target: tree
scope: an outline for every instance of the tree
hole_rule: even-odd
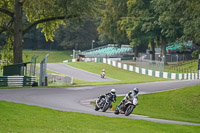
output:
[[[168,43],[169,42],[173,42],[177,41],[182,42],[193,41],[194,44],[200,44],[200,33],[199,29],[200,25],[200,10],[199,5],[200,7],[200,1],[196,0],[184,1],[186,0],[152,0],[152,3],[154,6],[155,13],[159,15],[158,23],[162,29],[162,33],[165,37]],[[199,52],[194,52],[197,53]]]
[[[92,40],[97,40],[98,37],[97,32],[97,27],[95,23],[95,20],[90,17],[86,16],[85,15],[85,20],[81,25],[77,25],[69,24],[66,26],[62,26],[56,31],[55,38],[55,43],[59,44],[61,46],[65,49],[69,49],[82,50],[91,49],[91,46]]]
[[[128,37],[131,44],[132,45],[135,47],[135,54],[137,57],[137,47],[146,44],[147,46],[148,42],[151,46],[151,53],[153,61],[155,58],[155,41],[160,35],[160,29],[158,25],[154,23],[157,18],[157,16],[155,15],[151,5],[151,2],[148,0],[128,0],[127,3],[128,11],[127,15],[121,18],[120,25],[121,29],[126,31]]]
[[[107,39],[106,37],[107,35],[109,39],[112,39],[114,43],[119,43],[119,44],[123,43],[127,43],[129,42],[127,38],[126,33],[125,31],[120,30],[119,24],[118,23],[123,16],[126,15],[127,11],[127,7],[126,4],[127,0],[106,0],[104,4],[105,4],[105,10],[104,8],[101,12],[103,16],[101,20],[100,25],[98,28],[98,32],[99,32],[101,38],[106,39]]]
[[[7,41],[8,45],[13,45],[14,64],[23,62],[22,61],[22,44],[23,36],[32,28],[36,26],[37,28],[41,28],[47,40],[53,41],[54,34],[55,30],[59,28],[59,25],[65,25],[66,20],[70,21],[75,23],[80,21],[85,14],[92,15],[96,12],[97,8],[97,4],[98,0],[43,0],[1,0],[0,3],[0,33],[4,34],[9,35],[9,38],[14,41]],[[23,17],[26,17],[27,21],[28,22],[23,22]]]

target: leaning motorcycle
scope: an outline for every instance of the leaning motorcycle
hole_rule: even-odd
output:
[[[97,103],[98,99],[96,100],[95,111],[98,111],[100,108],[102,111],[103,112],[107,111],[107,110],[110,106],[111,108],[112,103],[111,98],[108,94],[106,97],[101,99],[99,103],[98,102]]]
[[[123,104],[117,106],[114,112],[116,115],[121,114],[125,114],[125,116],[129,116],[131,114],[138,103],[138,101],[135,97],[133,100],[128,100]]]

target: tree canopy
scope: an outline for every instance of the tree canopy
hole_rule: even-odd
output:
[[[22,44],[23,36],[32,28],[36,26],[36,28],[41,28],[41,32],[43,32],[47,41],[53,41],[54,33],[59,27],[59,25],[64,25],[68,22],[79,23],[84,17],[84,15],[93,15],[97,10],[98,0],[43,0],[0,0],[0,33],[7,35],[7,42],[9,47],[13,49],[14,63],[22,63]],[[23,21],[23,17],[26,18],[26,21]],[[69,21],[63,21],[67,19]]]
[[[196,44],[200,44],[200,33],[199,35],[200,30],[198,30],[200,27],[200,8],[198,8],[200,5],[200,1],[194,0],[189,1],[183,0],[128,0],[124,1],[112,0],[107,0],[105,5],[106,7],[104,12],[104,16],[101,23],[100,28],[100,33],[104,32],[104,34],[108,34],[111,39],[115,40],[120,37],[115,33],[117,33],[123,36],[118,30],[119,28],[123,34],[125,30],[126,36],[130,42],[134,46],[138,46],[143,45],[144,41],[149,41],[149,44],[154,44],[161,45],[164,54],[166,44],[172,43],[177,41],[182,42],[192,41]],[[118,6],[123,4],[123,7]],[[121,9],[117,8],[115,7],[120,7]],[[116,17],[118,19],[112,19]]]
[[[112,0],[0,0],[0,39],[4,38],[7,44],[4,48],[4,51],[13,49],[14,63],[22,63],[22,43],[26,34],[33,28],[37,28],[44,34],[46,41],[55,41],[60,42],[62,46],[66,48],[73,47],[79,49],[87,48],[86,44],[91,44],[91,40],[97,38],[96,31],[96,23],[99,35],[98,38],[100,44],[109,43],[130,44],[135,47],[140,46],[146,46],[150,44],[153,52],[155,45],[161,46],[164,52],[166,44],[177,41],[182,42],[192,41],[196,44],[200,44],[200,1],[194,0],[188,1],[184,0]],[[86,20],[86,23],[82,23],[82,25],[76,26],[72,26],[75,24],[81,24],[82,20]],[[87,16],[94,16],[94,19],[89,20]],[[96,15],[96,14],[100,9],[100,14]],[[11,55],[6,55],[11,59]],[[197,51],[195,55],[199,55]],[[98,22],[91,22],[95,20]],[[63,29],[59,29],[60,26]],[[64,39],[60,39],[62,36]]]

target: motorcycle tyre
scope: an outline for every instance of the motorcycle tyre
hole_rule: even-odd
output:
[[[111,104],[107,104],[103,107],[102,112],[106,112],[110,105]]]
[[[114,112],[114,114],[118,115],[119,113],[119,109],[117,107]]]
[[[126,110],[125,112],[125,116],[128,116],[134,111],[132,110],[136,107],[133,105],[129,105]]]
[[[100,108],[99,109],[97,105],[95,105],[95,111],[98,111]]]

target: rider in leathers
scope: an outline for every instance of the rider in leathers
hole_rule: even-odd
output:
[[[111,99],[109,99],[113,102],[116,102],[116,90],[115,89],[111,89],[111,92],[109,93],[103,94],[105,95],[100,95],[100,96],[97,102],[98,104],[100,102],[103,97],[104,99],[107,95],[111,95],[110,96]],[[113,110],[112,105],[112,103],[110,107],[111,109],[112,110]]]
[[[134,90],[127,92],[129,93],[125,95],[125,96],[119,105],[119,106],[126,103],[128,99],[129,100],[134,100],[134,98],[136,98],[138,102],[138,97],[139,89],[137,88],[132,89]]]

